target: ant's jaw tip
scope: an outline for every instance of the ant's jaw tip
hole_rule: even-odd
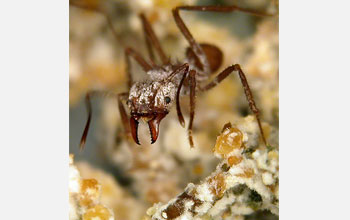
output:
[[[159,132],[159,131],[155,133],[155,132],[151,130],[151,144],[154,144],[157,140]]]
[[[141,145],[137,137],[135,140],[134,138],[134,141],[137,145]]]

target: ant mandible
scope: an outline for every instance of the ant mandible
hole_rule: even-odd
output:
[[[92,111],[90,98],[93,96],[109,96],[116,97],[118,101],[118,106],[122,121],[126,134],[130,134],[136,143],[140,144],[138,137],[138,122],[140,118],[144,119],[148,124],[150,130],[151,140],[151,144],[155,143],[159,135],[159,125],[161,121],[169,112],[175,101],[179,123],[184,127],[185,123],[182,113],[179,100],[181,96],[190,94],[190,119],[188,127],[188,135],[190,147],[194,147],[192,133],[192,129],[195,112],[196,91],[203,92],[209,90],[218,84],[233,72],[237,71],[244,89],[245,94],[251,110],[255,115],[264,144],[267,145],[259,116],[259,111],[256,105],[251,91],[246,78],[239,64],[235,64],[228,67],[218,74],[213,81],[203,85],[208,79],[210,75],[218,70],[223,60],[223,54],[219,48],[210,44],[199,44],[193,37],[180,16],[179,10],[196,11],[226,12],[239,11],[251,14],[257,16],[272,16],[269,14],[255,11],[234,6],[179,6],[172,10],[173,16],[177,26],[190,45],[186,51],[186,57],[183,62],[171,63],[170,59],[166,56],[158,39],[145,15],[141,13],[140,17],[145,35],[149,58],[149,62],[145,60],[139,52],[129,47],[125,49],[125,55],[127,67],[128,83],[128,92],[118,94],[102,91],[96,91],[88,92],[86,96],[86,104],[88,112],[88,119],[80,143],[80,148],[83,149],[85,144],[88,133],[91,120]],[[151,79],[139,82],[133,82],[130,66],[130,57],[134,59],[142,68]],[[153,46],[161,61],[160,65],[155,63],[154,53]],[[125,101],[130,111],[130,118],[129,120],[122,101]],[[109,25],[115,35],[115,29],[114,31],[109,15],[105,14]]]

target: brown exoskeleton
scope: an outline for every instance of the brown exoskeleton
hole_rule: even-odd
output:
[[[151,26],[143,14],[140,15],[145,35],[150,60],[146,61],[137,51],[131,48],[125,48],[125,55],[127,64],[128,84],[129,91],[124,93],[116,94],[101,91],[89,92],[86,96],[86,101],[88,112],[88,119],[81,140],[80,148],[83,148],[86,140],[91,120],[91,107],[90,98],[95,95],[110,96],[115,96],[118,100],[118,105],[125,132],[131,135],[136,143],[140,144],[138,138],[138,129],[139,119],[144,119],[148,124],[150,131],[151,139],[151,143],[155,143],[159,135],[159,125],[161,121],[169,112],[174,104],[176,105],[177,114],[180,123],[184,128],[185,122],[182,114],[179,100],[182,95],[190,95],[190,119],[188,127],[188,134],[190,146],[194,146],[192,134],[192,127],[194,119],[196,92],[204,92],[214,87],[233,72],[237,71],[244,89],[251,111],[255,114],[263,141],[266,146],[266,141],[264,135],[259,116],[259,111],[255,103],[246,78],[239,64],[231,65],[218,74],[212,82],[205,83],[211,74],[216,72],[221,65],[223,59],[223,55],[220,49],[213,45],[197,43],[187,28],[179,14],[179,10],[198,11],[227,12],[239,11],[258,16],[269,16],[269,14],[259,12],[234,6],[180,6],[172,10],[174,19],[179,29],[190,45],[186,52],[186,58],[183,62],[171,63],[170,59],[165,55],[160,43]],[[130,67],[130,56],[139,64],[149,77],[149,80],[138,82],[133,82]],[[130,116],[129,120],[123,104],[125,100],[130,111]],[[154,56],[154,48],[162,63],[157,65]],[[115,34],[112,25],[110,26]]]

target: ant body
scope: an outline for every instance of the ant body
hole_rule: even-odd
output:
[[[150,60],[148,63],[139,52],[129,47],[125,49],[125,54],[127,67],[128,83],[128,92],[117,94],[101,91],[93,91],[86,94],[86,103],[88,111],[88,119],[81,140],[80,145],[81,149],[84,147],[90,124],[92,112],[90,100],[92,96],[110,96],[118,98],[118,107],[120,112],[123,125],[126,133],[131,135],[136,143],[140,144],[138,138],[138,129],[139,119],[144,119],[148,124],[150,131],[152,145],[156,141],[159,135],[159,125],[161,121],[169,112],[172,106],[176,104],[177,115],[180,123],[184,128],[185,122],[182,114],[179,100],[182,95],[190,95],[190,119],[188,127],[188,134],[190,146],[194,146],[192,134],[192,128],[195,111],[196,92],[203,92],[209,90],[218,84],[233,72],[237,71],[244,89],[245,94],[251,110],[255,115],[264,144],[267,144],[264,135],[259,116],[259,111],[255,103],[246,78],[239,64],[231,65],[218,74],[213,81],[205,84],[211,74],[215,73],[221,65],[223,59],[223,55],[220,49],[213,45],[209,44],[199,44],[193,37],[180,16],[179,10],[196,11],[226,12],[239,11],[258,16],[271,16],[268,14],[259,12],[234,6],[181,6],[173,9],[173,16],[177,26],[189,44],[186,53],[186,57],[183,62],[171,63],[169,58],[165,54],[158,39],[144,14],[140,14]],[[133,82],[130,66],[130,58],[132,58],[139,64],[149,77],[149,80],[138,82]],[[154,56],[153,49],[157,52],[161,62],[161,65],[156,64]],[[115,34],[109,15],[101,11],[96,10],[105,14],[109,25]],[[130,120],[128,117],[122,101],[125,101],[130,111]]]

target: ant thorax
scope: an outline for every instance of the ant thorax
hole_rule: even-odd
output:
[[[145,73],[150,77],[151,82],[152,81],[161,81],[166,80],[171,73],[176,69],[175,66],[176,65],[165,65],[158,68],[155,68]]]

